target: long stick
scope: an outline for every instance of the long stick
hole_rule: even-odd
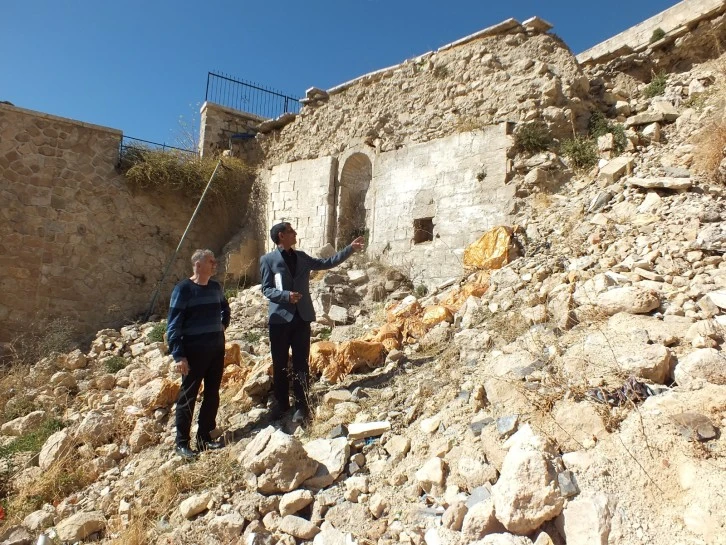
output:
[[[167,275],[184,242],[186,236],[200,209],[209,188],[219,168],[222,163],[222,159],[220,158],[205,188],[181,238],[176,249],[168,262],[161,278],[154,293],[150,306],[145,319],[146,322],[153,313],[160,290]]]

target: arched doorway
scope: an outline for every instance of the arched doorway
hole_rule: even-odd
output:
[[[365,153],[355,153],[347,158],[342,168],[336,193],[337,213],[337,218],[335,236],[335,248],[341,248],[349,243],[355,237],[367,234],[366,225],[367,216],[366,197],[372,176],[372,163]]]

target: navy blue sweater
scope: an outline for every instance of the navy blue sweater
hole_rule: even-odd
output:
[[[219,283],[210,279],[206,285],[199,285],[189,279],[185,279],[177,284],[172,293],[168,317],[167,332],[167,341],[170,352],[176,362],[185,357],[185,348],[190,350],[203,349],[217,349],[224,346],[224,331],[230,322],[230,308]]]

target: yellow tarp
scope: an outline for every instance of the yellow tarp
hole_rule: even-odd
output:
[[[451,323],[454,321],[454,316],[451,310],[445,306],[441,305],[433,305],[426,308],[423,314],[422,321],[426,326],[430,327],[444,321]]]
[[[499,269],[510,261],[513,248],[512,240],[513,234],[513,229],[507,226],[498,226],[486,233],[479,239],[466,248],[463,257],[465,267],[469,269],[484,270]]]

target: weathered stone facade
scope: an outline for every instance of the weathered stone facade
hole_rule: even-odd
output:
[[[670,8],[661,12],[634,26],[600,43],[577,55],[577,59],[580,63],[585,65],[602,63],[617,57],[627,55],[637,51],[644,51],[650,47],[658,48],[662,45],[670,45],[674,39],[688,34],[697,26],[700,21],[713,18],[726,10],[726,4],[721,0],[683,0]],[[653,32],[658,29],[662,30],[666,36],[657,43],[651,44]]]
[[[466,246],[491,227],[507,221],[515,190],[508,184],[508,153],[514,140],[507,134],[516,124],[537,119],[545,122],[555,137],[571,137],[573,127],[585,128],[589,115],[587,100],[589,84],[570,51],[556,36],[545,33],[551,26],[535,17],[523,24],[510,20],[403,63],[353,80],[330,90],[310,89],[301,113],[282,129],[269,129],[263,125],[257,137],[233,149],[247,159],[257,158],[261,177],[268,187],[267,224],[282,220],[291,221],[298,231],[298,247],[313,253],[329,242],[339,248],[360,233],[368,235],[369,254],[401,268],[419,282],[432,284],[461,272],[461,254]]]
[[[0,284],[0,341],[8,341],[35,322],[56,316],[70,317],[77,324],[79,333],[90,334],[105,326],[116,325],[133,318],[148,308],[155,287],[185,228],[197,202],[178,194],[163,194],[132,189],[116,171],[121,135],[119,131],[0,104],[0,227],[0,251],[6,259]],[[190,272],[188,258],[195,247],[209,247],[218,251],[238,226],[234,216],[225,213],[221,205],[211,200],[205,204],[163,289],[157,311],[162,313],[173,282]]]

